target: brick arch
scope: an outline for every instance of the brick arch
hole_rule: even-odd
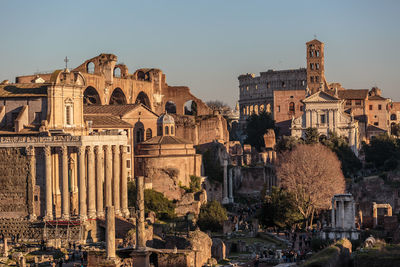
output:
[[[151,109],[151,102],[149,97],[144,91],[140,91],[137,95],[135,99],[135,103],[141,103]]]
[[[99,105],[103,104],[101,95],[100,95],[98,90],[92,86],[89,86],[84,90],[83,95],[83,103],[87,105],[91,105],[94,104]]]
[[[115,88],[110,97],[109,104],[112,105],[114,104],[115,105],[127,104],[127,99],[124,93],[121,88]]]

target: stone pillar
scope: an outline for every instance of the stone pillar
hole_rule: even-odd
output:
[[[113,259],[116,257],[115,246],[115,218],[114,207],[112,206],[107,206],[106,209],[106,253],[107,259]]]
[[[129,217],[128,202],[128,197],[127,182],[128,184],[127,177],[127,155],[128,157],[127,150],[127,146],[122,146],[121,149],[121,199],[121,205],[122,213],[124,217]]]
[[[228,161],[226,160],[224,160],[223,163],[223,193],[222,204],[226,204],[229,203],[228,195],[228,191],[227,170]]]
[[[343,228],[344,228],[344,222],[345,224],[344,217],[344,201],[342,200],[340,200],[339,205],[340,223],[340,227]]]
[[[392,216],[392,208],[390,204],[387,204],[387,216]]]
[[[373,202],[373,227],[376,227],[378,224],[378,217],[377,210],[377,206],[375,202]]]
[[[233,169],[232,167],[229,171],[229,202],[232,203],[234,202],[233,193]]]
[[[106,144],[105,149],[106,164],[105,171],[105,192],[106,190],[105,203],[106,207],[111,206],[112,206],[112,159],[111,146]]]
[[[331,227],[334,228],[336,227],[335,222],[335,201],[336,200],[332,199],[332,203],[331,218]]]
[[[53,201],[52,196],[53,198],[52,187],[52,166],[51,151],[51,147],[47,146],[44,147],[45,161],[45,169],[46,167],[45,174],[45,187],[46,193],[45,195],[46,203],[45,220],[52,220],[53,218]]]
[[[93,146],[89,146],[87,147],[88,161],[88,212],[88,216],[91,220],[92,219],[96,218],[96,206],[95,185],[95,162],[94,155]]]
[[[68,172],[68,148],[67,146],[63,146],[61,147],[62,161],[62,219],[67,220],[69,220],[70,216],[70,198],[69,193]]]
[[[116,145],[112,147],[113,155],[113,202],[115,209],[115,215],[117,216],[121,216],[120,207],[120,152],[119,145]]]
[[[144,200],[144,177],[142,176],[138,176],[136,180],[137,192],[137,205],[138,209],[137,224],[136,232],[137,240],[137,244],[136,249],[139,250],[146,250],[145,229],[145,221]]]
[[[311,112],[310,110],[306,110],[305,115],[306,113],[306,128],[309,128],[311,124]]]
[[[8,257],[8,241],[7,237],[4,237],[4,241],[2,242],[4,242],[3,253],[4,257]]]
[[[79,213],[81,221],[82,220],[86,220],[87,218],[87,194],[86,179],[85,158],[85,148],[86,147],[82,146],[78,148],[78,159],[79,189],[79,204],[80,210],[79,208],[80,213]]]
[[[354,200],[351,204],[352,206],[352,216],[353,218],[352,229],[355,229],[356,228],[355,221],[355,213],[356,209]]]
[[[35,148],[31,146],[27,147],[26,148],[26,152],[28,159],[29,166],[28,183],[28,196],[27,194],[28,201],[28,207],[29,219],[32,220],[36,220],[35,205],[34,194],[34,190],[36,183],[36,163],[35,152]]]
[[[73,154],[70,154],[69,161],[69,165],[68,172],[70,184],[71,198],[70,196],[71,202],[71,209],[72,215],[78,215],[77,212],[78,208],[77,195],[77,186],[75,182],[75,161],[73,157]]]
[[[97,199],[96,203],[97,211],[97,216],[100,217],[104,217],[104,205],[103,200],[104,198],[103,193],[104,173],[104,153],[103,148],[100,144],[100,146],[96,146],[96,191]]]

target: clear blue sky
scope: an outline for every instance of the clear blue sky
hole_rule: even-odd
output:
[[[193,1],[185,0],[99,1],[2,1],[0,21],[1,42],[0,79],[14,80],[15,76],[62,68],[64,56],[68,56],[72,67],[78,66],[85,60],[104,52],[117,54],[119,61],[127,65],[131,73],[139,67],[155,67],[163,70],[170,85],[188,85],[195,95],[205,100],[219,99],[231,105],[238,99],[238,75],[249,72],[256,73],[270,69],[280,69],[305,67],[305,43],[315,36],[325,43],[325,70],[328,81],[341,82],[345,88],[368,88],[378,85],[384,92],[384,96],[400,101],[400,75],[399,71],[400,55],[400,1],[370,1],[366,0],[350,1],[287,1],[199,0]]]

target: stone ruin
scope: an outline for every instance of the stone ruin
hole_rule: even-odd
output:
[[[331,221],[331,226],[324,228],[321,232],[321,238],[324,239],[332,239],[330,240],[346,238],[352,240],[358,240],[360,237],[360,232],[356,229],[355,224],[355,202],[353,196],[350,194],[338,194],[333,196],[332,200]]]

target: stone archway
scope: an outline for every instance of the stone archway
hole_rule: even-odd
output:
[[[198,111],[197,103],[193,100],[189,100],[185,102],[184,107],[184,115],[189,115],[196,116]]]
[[[136,99],[135,103],[141,103],[151,109],[151,105],[150,100],[146,93],[145,94],[142,90],[138,95]]]
[[[118,105],[127,104],[126,96],[120,88],[116,88],[113,92],[110,98],[109,104],[112,105]]]
[[[165,112],[170,113],[176,114],[177,108],[175,102],[171,101],[167,101],[165,105]]]
[[[97,91],[94,87],[90,86],[86,88],[83,95],[83,104],[88,105],[101,105],[101,102],[100,97]]]

